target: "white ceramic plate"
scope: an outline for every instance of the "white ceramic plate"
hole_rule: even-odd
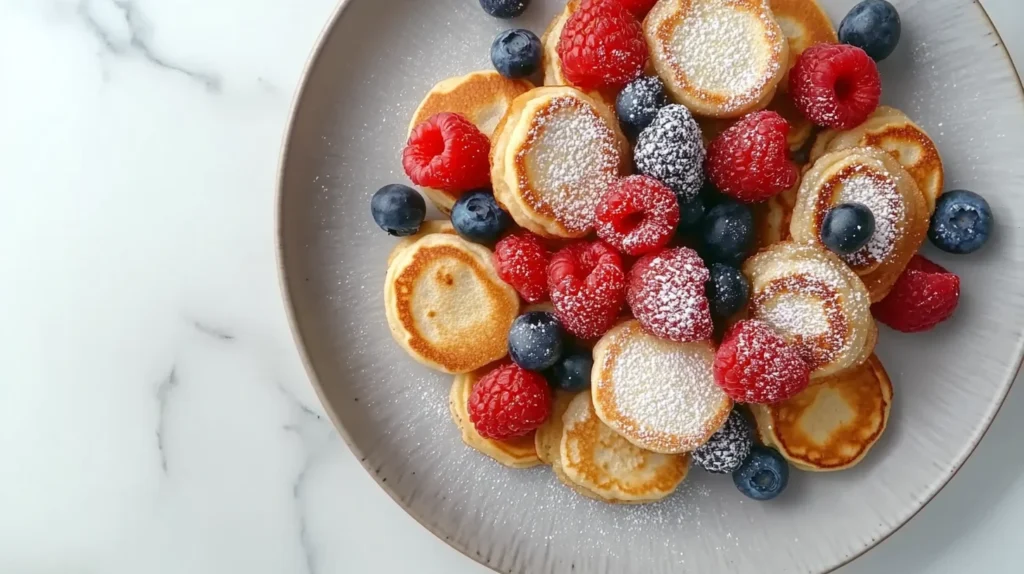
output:
[[[422,96],[438,80],[489,67],[488,47],[496,32],[511,25],[541,31],[565,0],[534,0],[525,17],[510,23],[488,18],[474,0],[352,0],[341,4],[315,51],[296,103],[281,166],[279,242],[283,281],[297,339],[312,378],[343,437],[386,491],[418,521],[460,551],[498,571],[521,573],[564,572],[824,572],[850,560],[896,530],[939,491],[975,447],[1002,402],[1020,362],[1024,321],[1024,235],[1019,231],[1024,212],[1024,102],[1021,85],[995,31],[978,4],[969,0],[895,0],[902,14],[903,39],[895,54],[882,64],[883,102],[903,109],[933,135],[947,164],[947,188],[971,188],[987,196],[999,221],[993,239],[982,253],[958,259],[927,253],[962,276],[963,299],[955,318],[931,333],[912,336],[883,332],[877,351],[894,382],[896,397],[889,430],[864,462],[850,471],[833,474],[794,473],[787,492],[774,502],[758,504],[739,495],[729,478],[694,471],[679,492],[660,504],[635,507],[609,506],[584,499],[558,483],[545,467],[521,472],[504,468],[463,445],[446,409],[450,378],[426,370],[407,357],[389,337],[381,301],[386,256],[395,241],[377,229],[369,217],[369,196],[384,183],[406,181],[398,161],[409,118]],[[836,23],[855,0],[822,1]]]

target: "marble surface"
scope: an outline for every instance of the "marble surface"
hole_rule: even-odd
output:
[[[280,302],[273,247],[274,185],[280,139],[292,94],[309,49],[334,5],[331,0],[0,0],[0,258],[4,312],[0,327],[0,510],[0,573],[207,573],[356,572],[483,573],[488,571],[439,542],[391,501],[364,472],[327,421],[298,361]],[[1024,547],[1017,543],[1024,524],[1023,390],[1012,391],[990,434],[950,486],[909,525],[841,573],[1011,571],[1024,567]],[[1024,63],[1024,18],[1017,0],[988,0],[984,3]]]

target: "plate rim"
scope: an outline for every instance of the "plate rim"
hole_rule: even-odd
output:
[[[332,405],[327,399],[321,380],[307,350],[306,339],[299,324],[294,295],[286,268],[284,246],[284,219],[285,183],[296,122],[311,79],[311,73],[320,61],[328,39],[347,10],[355,0],[339,0],[317,37],[303,68],[291,101],[279,152],[275,188],[274,238],[275,262],[278,282],[290,332],[304,369],[321,405],[331,421],[335,430],[366,472],[374,481],[405,513],[439,540],[462,555],[494,572],[500,572],[451,538],[443,535],[416,513],[412,512],[392,488],[382,481],[367,462],[364,452],[357,446]],[[1024,338],[1017,348],[1016,366],[1006,372],[1012,372],[1001,393],[974,431],[967,445],[957,456],[952,471],[940,478],[938,485],[922,499],[918,507],[887,532],[867,544],[830,568],[816,574],[829,574],[851,563],[893,536],[915,517],[939,495],[958,474],[974,453],[990,429],[994,420],[1005,404],[1007,397],[1024,365]],[[964,0],[980,10],[986,24],[998,40],[998,45],[1016,80],[1020,93],[1020,101],[1024,103],[1024,81],[993,20],[981,2],[974,0]]]

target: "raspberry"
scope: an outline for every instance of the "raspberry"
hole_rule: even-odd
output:
[[[550,392],[542,375],[523,369],[514,363],[495,369],[474,383],[468,402],[468,408],[470,419],[478,433],[485,438],[503,440],[524,435],[537,428],[549,417],[551,406]]]
[[[881,92],[881,82],[876,63],[861,49],[853,46],[840,44],[819,44],[804,51],[790,72],[789,92],[797,109],[808,119],[818,125],[841,130],[850,129],[865,121],[878,105]]]
[[[402,163],[407,176],[417,185],[456,193],[490,186],[490,166],[489,162],[490,144],[489,138],[467,119],[457,114],[444,112],[432,116],[414,128],[403,152]]]
[[[542,302],[548,298],[547,283],[547,270],[550,253],[540,238],[527,232],[506,236],[495,245],[494,256],[494,263],[497,274],[505,282],[514,287],[526,302],[533,303]]]
[[[620,4],[628,10],[639,19],[641,19],[651,10],[658,0],[618,0]]]
[[[781,192],[794,186],[798,177],[798,168],[789,158],[787,139],[789,124],[778,113],[771,111],[760,111],[745,116],[714,139],[707,150],[706,169],[711,183],[723,193],[740,201],[749,203],[765,201]]]
[[[706,340],[712,336],[713,328],[709,302],[705,294],[705,284],[711,275],[696,251],[686,247],[680,247],[645,256],[635,263],[630,273],[627,300],[634,315],[645,329],[656,336],[680,342]]]
[[[620,179],[612,183],[596,208],[596,229],[599,237],[620,251],[631,256],[639,256],[663,248],[672,237],[679,220],[679,206],[674,192],[656,179],[646,176],[636,175]]]
[[[920,255],[914,255],[886,298],[872,306],[872,312],[876,319],[894,329],[906,333],[919,332],[929,330],[950,317],[958,305],[960,293],[960,282],[957,276]]]
[[[578,8],[566,22],[558,42],[557,50],[565,77],[575,86],[587,90],[611,87],[620,88],[641,74],[648,60],[648,52],[640,22],[618,0],[582,0]]]
[[[553,256],[548,267],[548,285],[556,315],[562,322],[567,331],[583,339],[594,339],[604,334],[615,322],[624,304],[625,298],[626,277],[621,258],[611,247],[601,242],[573,244],[561,250]]]
[[[810,369],[807,363],[801,358],[797,348],[788,343],[767,324],[756,320],[743,320],[727,332],[716,354],[714,364],[714,375],[716,383],[736,402],[771,404],[789,399],[806,388],[810,381]]]

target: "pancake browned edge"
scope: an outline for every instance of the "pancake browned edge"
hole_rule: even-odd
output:
[[[513,468],[529,468],[541,464],[534,442],[534,432],[502,441],[485,438],[477,432],[469,417],[468,408],[468,400],[474,384],[481,378],[501,364],[490,365],[473,372],[454,376],[449,398],[449,406],[453,420],[460,429],[463,442],[474,449],[486,455],[505,466]]]

